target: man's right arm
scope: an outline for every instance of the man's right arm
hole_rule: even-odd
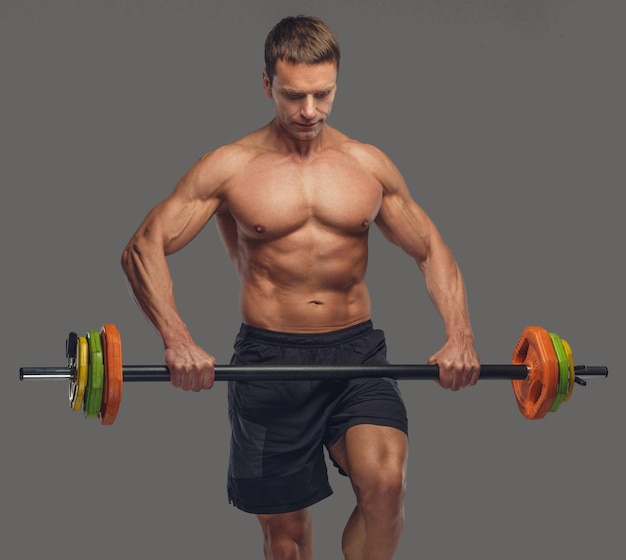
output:
[[[177,310],[172,279],[166,257],[181,249],[197,235],[217,210],[222,202],[221,186],[223,182],[210,153],[195,164],[180,181],[170,196],[153,208],[147,215],[123,251],[121,264],[136,302],[162,337],[165,351],[165,362],[169,369],[172,384],[187,390],[209,389],[213,384],[215,359],[195,344],[187,327]]]

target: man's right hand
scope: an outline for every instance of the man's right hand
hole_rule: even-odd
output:
[[[197,392],[203,389],[212,389],[215,379],[215,358],[194,343],[187,342],[166,348],[165,353],[165,361],[170,373],[170,379],[173,386],[180,388],[186,391],[192,391]]]

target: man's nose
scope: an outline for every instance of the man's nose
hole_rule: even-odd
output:
[[[303,101],[301,108],[301,116],[307,119],[311,119],[315,116],[316,112],[316,108],[315,99],[311,96],[306,96]]]

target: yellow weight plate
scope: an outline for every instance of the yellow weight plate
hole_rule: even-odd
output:
[[[70,403],[72,410],[77,412],[82,410],[88,378],[89,357],[88,354],[89,351],[87,339],[84,337],[77,337],[76,368],[75,377],[70,384]]]

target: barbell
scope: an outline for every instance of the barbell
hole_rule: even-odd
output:
[[[67,367],[20,367],[20,380],[37,379],[69,379],[69,401],[72,411],[83,411],[85,418],[99,418],[103,425],[112,425],[119,414],[123,382],[152,381],[170,381],[169,372],[166,366],[122,365],[122,346],[120,332],[114,324],[106,323],[99,330],[90,330],[82,337],[71,331],[66,341]],[[523,331],[514,349],[511,365],[481,365],[480,380],[510,380],[519,410],[527,419],[541,419],[549,412],[556,412],[562,403],[570,399],[575,384],[585,386],[588,379],[608,376],[608,368],[601,366],[574,365],[572,349],[565,339],[540,327],[528,326]],[[389,365],[340,365],[320,366],[264,365],[246,366],[216,365],[215,370],[215,381],[237,381],[342,380],[371,377],[387,377],[399,380],[437,380],[439,375],[438,365]]]

